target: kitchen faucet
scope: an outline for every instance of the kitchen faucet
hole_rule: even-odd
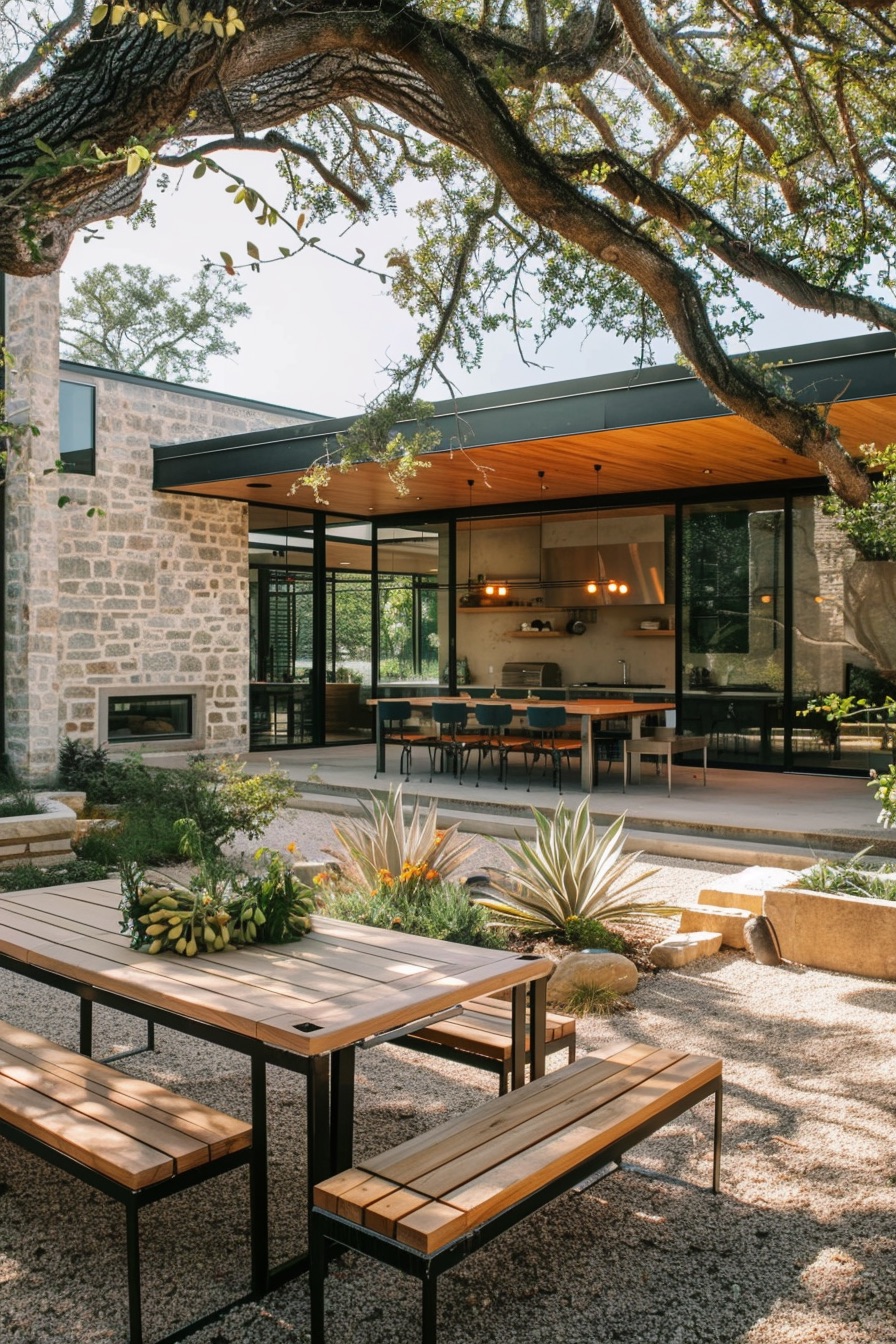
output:
[[[622,685],[624,686],[628,685],[628,666],[627,662],[623,657],[617,660],[622,666]]]

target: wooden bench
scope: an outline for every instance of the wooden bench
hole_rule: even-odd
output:
[[[463,1004],[461,1014],[400,1038],[395,1044],[439,1057],[450,1058],[500,1074],[499,1096],[507,1092],[511,1072],[512,1038],[512,1007],[510,1002],[490,996],[483,996]],[[576,1050],[576,1017],[548,1012],[546,1018],[545,1054],[551,1054],[566,1048],[570,1064],[575,1061]],[[527,1022],[526,1045],[526,1063],[530,1060],[530,1046]]]
[[[556,1071],[316,1185],[311,1220],[311,1344],[325,1344],[324,1286],[329,1241],[351,1247],[423,1280],[423,1344],[436,1344],[437,1276],[525,1217],[591,1175],[618,1170],[625,1152],[708,1096],[715,1095],[712,1191],[719,1191],[721,1142],[722,1060],[639,1045],[615,1045]]]
[[[107,1065],[58,1046],[40,1036],[0,1021],[0,1134],[125,1205],[130,1342],[139,1344],[142,1339],[138,1211],[146,1205],[252,1160],[252,1126],[143,1080],[132,1078]],[[203,1324],[220,1316],[233,1302],[203,1317]],[[259,1174],[255,1169],[250,1176],[254,1186]]]

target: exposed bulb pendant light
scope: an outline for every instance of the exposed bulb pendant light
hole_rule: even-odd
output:
[[[609,593],[624,595],[628,593],[628,584],[620,583],[613,579],[602,578],[600,572],[599,531],[599,474],[602,468],[600,464],[594,464],[595,478],[595,578],[589,580],[584,587],[589,596],[597,594],[601,587],[605,587]]]

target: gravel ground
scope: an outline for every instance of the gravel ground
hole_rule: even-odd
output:
[[[721,1055],[725,1059],[726,1092],[722,1195],[707,1193],[711,1162],[711,1101],[680,1118],[630,1156],[640,1167],[675,1178],[666,1182],[627,1172],[556,1201],[442,1278],[440,1292],[441,1344],[591,1344],[896,1344],[896,1119],[895,984],[794,967],[757,967],[743,954],[727,952],[684,969],[644,976],[627,1013],[579,1022],[580,1051],[617,1037]],[[93,1344],[125,1338],[123,1213],[118,1206],[11,1145],[0,1143],[0,1344]],[[157,1205],[142,1215],[147,1332],[158,1335],[247,1286],[247,1177],[238,1171]],[[360,1156],[387,1147],[493,1096],[492,1076],[387,1046],[359,1058],[356,1149]],[[419,1339],[419,1291],[413,1280],[351,1254],[332,1267],[327,1294],[331,1336],[342,1344],[402,1344]],[[242,1116],[250,1112],[245,1062],[220,1049],[159,1029],[156,1053],[129,1059],[127,1069]],[[302,1224],[304,1152],[302,1082],[274,1068],[270,1072],[274,1255],[286,1254],[285,1232]],[[194,1335],[198,1344],[284,1344],[309,1340],[307,1288],[302,1280]],[[73,998],[0,971],[0,1016],[77,1047],[77,1012]],[[333,838],[326,816],[305,811],[287,813],[264,837],[274,847],[294,840],[308,859],[321,859]],[[710,875],[733,868],[643,856],[662,870],[655,882],[680,904],[692,902]],[[140,1027],[106,1009],[97,1013],[97,1048],[110,1051],[139,1043]],[[483,841],[470,869],[498,856]]]

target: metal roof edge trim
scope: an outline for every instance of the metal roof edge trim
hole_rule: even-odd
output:
[[[175,383],[149,376],[120,370],[112,370],[68,360],[60,360],[60,371],[113,381],[118,381],[216,402],[221,402],[288,415],[308,416],[315,423],[331,419],[326,415],[291,406],[286,406],[186,384]]]
[[[559,392],[563,384],[545,385],[559,389],[554,395],[532,397],[537,388],[522,389],[519,399],[509,399],[510,393],[491,394],[504,400],[485,405],[479,397],[437,403],[433,420],[447,422],[437,454],[457,447],[457,436],[448,428],[456,417],[480,417],[503,411],[509,420],[523,416],[530,422],[534,406],[553,407],[559,402],[578,403],[575,409],[583,413],[585,398],[594,402],[589,423],[556,424],[522,433],[509,424],[496,434],[459,445],[467,449],[486,448],[504,443],[566,437],[571,434],[647,426],[731,415],[692,372],[674,364],[643,371],[655,375],[642,381],[618,382],[619,374],[599,375],[582,388],[582,380],[568,380],[578,391]],[[248,475],[273,475],[302,470],[314,461],[325,441],[350,427],[358,417],[353,416],[231,435],[212,440],[153,446],[156,477],[178,477],[164,482],[157,479],[156,488],[177,484],[196,484]],[[868,336],[843,338],[795,348],[757,352],[756,357],[771,363],[789,361],[786,372],[828,363],[896,354],[896,337],[891,333],[872,333]],[[661,415],[645,413],[642,397],[670,384],[678,384],[677,392],[687,403],[676,408],[666,404]],[[615,394],[637,393],[640,403],[637,418],[606,416],[606,398]],[[266,448],[263,461],[247,462],[243,470],[224,469],[221,458],[235,452],[248,455]],[[218,458],[218,468],[195,473],[200,458]],[[841,389],[830,401],[856,399]],[[285,451],[295,454],[286,466],[281,462]],[[896,368],[892,391],[877,395],[896,395]],[[315,440],[320,447],[312,456]]]

